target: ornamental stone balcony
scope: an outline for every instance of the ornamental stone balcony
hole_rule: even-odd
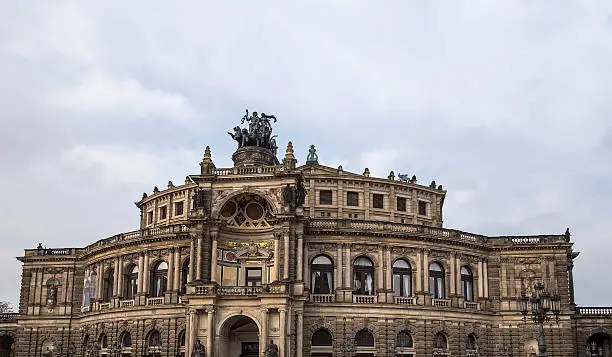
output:
[[[435,307],[443,308],[447,308],[451,306],[451,300],[447,299],[431,299],[431,305]]]
[[[334,294],[310,294],[309,298],[310,302],[317,303],[330,303],[335,301],[336,295]]]
[[[394,302],[395,304],[404,305],[415,305],[415,298],[413,297],[407,297],[399,296],[395,296],[394,298]]]
[[[376,304],[378,299],[376,295],[353,295],[353,303],[362,304]]]

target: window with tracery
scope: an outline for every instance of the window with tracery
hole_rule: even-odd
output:
[[[228,227],[254,229],[271,227],[269,221],[273,216],[271,208],[268,202],[262,197],[254,195],[243,195],[232,199],[226,203],[220,211],[220,215]]]
[[[355,336],[355,345],[361,347],[374,347],[374,337],[370,331],[366,330],[359,330]]]

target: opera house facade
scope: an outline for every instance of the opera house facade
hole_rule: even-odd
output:
[[[236,127],[230,135],[238,145],[231,168],[216,168],[208,146],[195,174],[188,175],[183,184],[157,188],[135,203],[140,212],[138,229],[99,240],[80,248],[28,248],[20,259],[23,265],[18,313],[0,315],[0,356],[213,356],[218,357],[292,356],[492,356],[611,356],[612,308],[579,307],[574,300],[572,268],[578,252],[573,251],[570,233],[532,236],[485,236],[443,227],[443,206],[447,192],[434,182],[421,185],[416,177],[391,173],[385,178],[371,177],[367,168],[360,174],[320,165],[313,146],[304,165],[298,165],[291,142],[277,160],[276,136],[271,134],[275,116],[247,112],[243,120],[249,128]],[[544,340],[539,342],[540,328],[531,318],[537,296],[549,296],[539,307],[549,312],[542,324]]]

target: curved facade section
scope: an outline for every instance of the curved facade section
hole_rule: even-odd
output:
[[[537,325],[523,323],[520,308],[521,297],[532,294],[538,282],[560,300],[558,325],[544,327],[550,356],[586,356],[610,352],[610,332],[612,309],[576,307],[573,296],[572,262],[579,254],[573,251],[569,233],[560,235],[492,237],[443,228],[442,210],[446,191],[433,182],[423,187],[415,178],[372,178],[367,171],[360,175],[317,164],[312,147],[307,166],[297,167],[291,143],[282,162],[264,166],[247,154],[276,149],[268,136],[267,147],[254,150],[240,147],[240,166],[216,169],[208,147],[200,164],[200,174],[189,175],[183,185],[154,190],[136,203],[140,214],[140,229],[102,239],[81,248],[29,249],[24,254],[19,314],[0,319],[0,333],[14,341],[15,356],[261,356],[265,355],[290,356],[530,356],[539,350]],[[238,145],[251,145],[245,138]]]

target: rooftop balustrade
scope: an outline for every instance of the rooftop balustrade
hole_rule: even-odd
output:
[[[612,307],[576,307],[576,312],[578,315],[589,316],[608,316],[612,317]]]

